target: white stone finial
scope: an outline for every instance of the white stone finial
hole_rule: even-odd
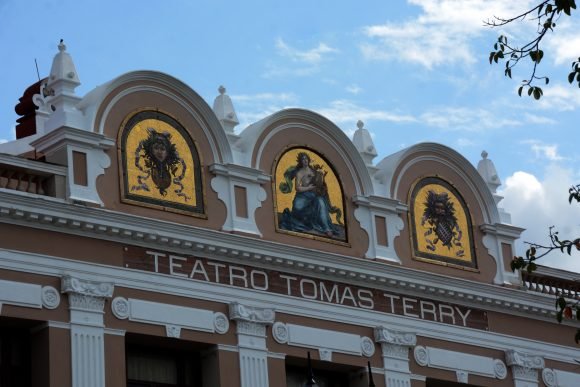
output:
[[[58,47],[59,52],[54,57],[48,82],[48,86],[54,89],[55,94],[65,91],[66,92],[74,92],[74,90],[80,83],[76,69],[71,56],[66,50],[66,46],[61,38]]]
[[[499,178],[495,167],[493,163],[488,157],[488,153],[484,150],[481,154],[482,160],[480,160],[477,167],[478,171],[494,195],[497,189],[501,184],[501,182]]]
[[[214,113],[215,113],[222,126],[227,133],[233,133],[235,128],[239,123],[233,104],[230,97],[226,94],[226,89],[222,84],[218,89],[219,95],[215,98],[213,106]]]
[[[364,122],[358,119],[357,126],[358,128],[355,132],[353,136],[353,143],[361,155],[364,161],[367,166],[372,166],[372,161],[377,155],[377,153],[371,136],[368,130],[364,128]]]

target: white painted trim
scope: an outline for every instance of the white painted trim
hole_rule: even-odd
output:
[[[387,265],[379,261],[354,259],[350,257],[232,234],[113,212],[107,210],[83,207],[82,215],[78,207],[43,199],[32,201],[18,195],[6,194],[0,191],[0,222],[4,222],[86,237],[91,237],[165,251],[170,249],[174,252],[189,255],[202,256],[228,262],[250,261],[253,266],[283,271],[287,270],[309,276],[315,275],[346,283],[400,292],[413,296],[429,298],[487,310],[493,310],[552,322],[555,315],[552,296],[446,276],[399,266]]]
[[[578,355],[577,347],[561,345],[491,332],[459,327],[438,323],[344,306],[339,306],[241,288],[198,281],[172,276],[72,260],[10,250],[0,248],[0,269],[5,269],[58,277],[62,275],[63,270],[69,273],[99,280],[107,278],[115,282],[116,286],[189,298],[195,293],[195,298],[227,304],[234,300],[253,306],[260,307],[268,306],[278,312],[360,326],[374,327],[384,325],[399,330],[421,332],[420,336],[446,341],[471,345],[503,351],[513,349],[524,352],[539,352],[544,354],[544,358],[571,364],[577,364],[574,360]],[[514,299],[529,294],[508,288]],[[552,308],[553,302],[551,297],[540,295]],[[389,268],[396,272],[397,266]]]
[[[493,378],[501,379],[505,379],[507,375],[507,369],[502,360],[493,358],[459,352],[424,346],[416,346],[414,350],[414,356],[416,361],[420,366],[424,366],[453,371],[463,371],[467,373]],[[461,372],[461,377],[467,379],[467,375]]]
[[[322,329],[293,324],[285,324],[281,322],[276,322],[272,328],[272,333],[274,338],[278,343],[301,347],[318,349],[322,355],[320,359],[330,361],[332,357],[332,352],[338,352],[353,355],[371,357],[375,350],[373,341],[369,338],[353,334]]]
[[[566,371],[555,369],[545,368],[542,372],[542,379],[547,387],[576,387],[580,386],[580,373],[574,373]]]
[[[19,306],[39,309],[43,307],[42,296],[42,285],[3,280],[0,280],[0,304]]]
[[[111,308],[115,316],[120,319],[127,319],[131,321],[155,325],[161,325],[166,327],[166,332],[168,337],[180,338],[180,332],[182,328],[198,331],[225,334],[229,328],[229,324],[227,319],[223,313],[207,310],[166,304],[136,299],[116,297],[111,304]],[[215,321],[219,320],[219,324]]]

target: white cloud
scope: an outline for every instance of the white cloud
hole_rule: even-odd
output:
[[[456,141],[457,146],[460,147],[464,148],[465,147],[469,147],[477,145],[475,142],[469,139],[463,138],[458,138]]]
[[[479,108],[447,107],[429,111],[421,115],[421,121],[430,126],[446,130],[452,130],[476,132],[486,130],[517,126],[523,124],[518,120],[498,117],[496,113]]]
[[[0,144],[8,142],[8,140],[4,139],[0,139]]]
[[[557,121],[551,118],[543,116],[541,116],[529,113],[524,113],[524,118],[526,122],[531,124],[546,125],[556,125]]]
[[[309,50],[299,50],[290,46],[280,38],[278,38],[275,45],[278,52],[281,56],[287,57],[296,62],[301,62],[311,64],[318,64],[330,54],[337,53],[338,50],[329,46],[322,42],[318,44],[318,46]]]
[[[371,120],[388,122],[403,123],[416,122],[416,119],[412,116],[384,110],[372,110],[358,105],[349,100],[336,100],[331,102],[329,106],[321,108],[313,109],[336,123],[352,123],[353,127],[358,120],[367,121]]]
[[[539,102],[538,106],[543,109],[562,111],[571,111],[580,108],[580,89],[575,85],[569,85],[556,84],[544,88],[544,96],[537,102]]]
[[[523,241],[545,244],[549,243],[548,230],[549,226],[555,226],[563,239],[574,239],[580,236],[580,203],[568,204],[568,188],[578,182],[572,171],[555,165],[551,165],[546,168],[543,180],[523,171],[518,171],[506,179],[503,188],[499,193],[505,199],[500,203],[512,216],[512,221],[514,225],[526,228],[518,246],[517,255],[524,255],[526,247]],[[571,256],[555,251],[540,260],[539,264],[580,272],[580,252],[574,251]]]
[[[262,76],[266,78],[283,77],[303,77],[312,75],[318,72],[320,67],[321,63],[329,59],[331,55],[338,53],[340,51],[320,41],[316,47],[305,50],[300,50],[287,44],[283,39],[277,38],[275,42],[275,47],[278,55],[286,59],[290,59],[290,62],[295,64],[295,66],[290,66],[287,60],[280,64],[272,62],[266,64],[266,70]]]
[[[554,52],[553,58],[556,65],[564,65],[568,66],[580,56],[580,34],[577,27],[577,22],[573,22],[568,18],[559,20],[557,28],[554,34],[545,39],[546,43],[546,47]]]
[[[558,154],[558,144],[545,144],[538,140],[526,140],[521,143],[529,144],[531,150],[534,154],[536,158],[540,159],[544,158],[550,161],[560,161],[564,159],[561,155]]]
[[[346,91],[352,94],[357,95],[362,92],[362,88],[355,84],[353,84],[346,87]]]
[[[230,96],[234,103],[247,104],[251,104],[267,102],[282,102],[291,103],[297,101],[297,96],[292,93],[259,93],[257,94],[248,94],[232,95]]]
[[[460,62],[465,63],[472,63],[480,55],[475,55],[470,46],[470,40],[491,29],[483,25],[483,21],[495,15],[505,17],[515,15],[526,9],[532,1],[507,2],[503,0],[409,0],[410,3],[422,8],[422,12],[415,18],[403,23],[394,23],[390,22],[380,25],[372,25],[363,28],[363,33],[372,41],[362,43],[360,47],[363,57],[369,60],[391,60],[395,59],[418,64],[429,69],[435,66]],[[510,28],[520,28],[516,25]]]

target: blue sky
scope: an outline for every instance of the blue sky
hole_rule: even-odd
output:
[[[2,86],[0,90],[0,141],[13,140],[16,115],[12,109],[25,88],[37,80],[34,58],[38,61],[41,77],[47,76],[59,39],[63,38],[73,58],[82,83],[77,89],[79,96],[125,72],[143,69],[163,71],[189,84],[211,105],[220,84],[225,85],[242,122],[237,130],[284,107],[302,107],[324,114],[351,136],[360,118],[372,133],[379,155],[376,160],[418,142],[432,141],[451,146],[476,165],[484,148],[492,159],[504,184],[500,189],[505,198],[502,204],[512,214],[514,224],[527,228],[524,240],[544,241],[548,226],[557,225],[562,235],[580,236],[580,207],[567,204],[567,189],[573,182],[580,183],[579,154],[580,90],[565,81],[572,61],[580,55],[580,16],[562,18],[553,36],[548,36],[544,49],[546,55],[538,72],[552,78],[541,101],[516,95],[519,80],[528,76],[527,68],[515,69],[513,81],[503,77],[502,65],[489,66],[488,55],[500,32],[515,40],[534,34],[534,24],[522,23],[503,30],[489,30],[482,21],[494,15],[511,16],[533,3],[526,0],[510,3],[500,0],[328,1],[297,0],[284,2],[250,0],[176,1],[34,1],[0,0],[0,48],[2,52]],[[543,263],[580,271],[580,252],[570,259],[554,254]]]

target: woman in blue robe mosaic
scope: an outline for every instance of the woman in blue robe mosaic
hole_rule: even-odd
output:
[[[291,210],[286,207],[283,211],[278,227],[285,230],[310,233],[332,238],[341,238],[342,231],[331,221],[331,214],[336,214],[337,224],[342,224],[341,219],[342,214],[340,209],[331,205],[328,194],[327,184],[324,180],[326,174],[319,165],[311,166],[310,156],[304,152],[300,152],[297,156],[296,165],[288,168],[284,174],[285,181],[280,183],[279,188],[282,193],[291,193],[295,181],[296,193],[294,197]]]

